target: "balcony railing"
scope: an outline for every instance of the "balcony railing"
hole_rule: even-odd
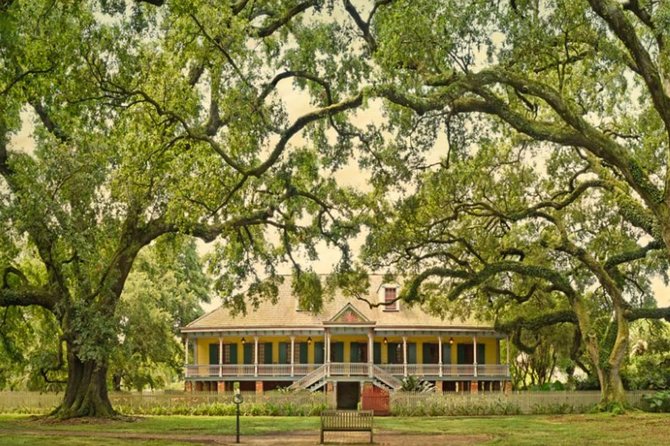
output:
[[[328,376],[369,376],[370,368],[368,363],[330,363],[327,367],[327,372]]]
[[[322,364],[289,364],[201,365],[186,365],[185,374],[187,378],[237,377],[241,378],[260,377],[276,377],[285,378],[305,376],[320,367]],[[457,377],[470,378],[505,377],[509,376],[509,369],[507,365],[501,364],[481,364],[477,366],[470,364],[401,364],[375,365],[387,373],[396,377],[411,376],[434,377]],[[354,377],[369,376],[370,370],[368,363],[329,363],[326,368],[327,375],[334,377]]]

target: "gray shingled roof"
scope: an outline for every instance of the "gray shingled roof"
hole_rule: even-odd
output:
[[[325,301],[322,310],[318,315],[305,311],[298,311],[298,299],[292,295],[290,278],[286,278],[279,288],[278,302],[274,305],[269,302],[264,303],[256,310],[252,310],[245,315],[239,314],[234,316],[228,308],[220,307],[204,315],[181,329],[186,332],[211,331],[233,329],[271,328],[275,329],[306,328],[322,328],[324,322],[329,321],[349,303],[362,315],[370,321],[375,323],[376,328],[459,328],[491,328],[491,325],[476,320],[444,319],[426,313],[417,306],[409,307],[400,302],[400,311],[385,311],[383,306],[372,308],[365,302],[347,297],[337,291],[332,300]],[[385,285],[381,275],[370,275],[370,289],[368,299],[373,302],[383,299],[382,285]]]

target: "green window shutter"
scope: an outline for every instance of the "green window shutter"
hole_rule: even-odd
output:
[[[351,342],[350,345],[350,357],[349,359],[351,363],[355,363],[360,362],[360,345],[359,343]]]
[[[308,362],[308,344],[306,343],[300,343],[299,346],[299,363],[302,364],[307,364]]]
[[[423,364],[438,364],[440,357],[439,348],[439,344],[435,343],[424,343],[422,348],[423,354]]]
[[[388,346],[388,364],[403,364],[402,355],[401,344],[397,343],[388,343],[387,348]]]
[[[336,363],[340,363],[344,362],[344,346],[343,342],[336,342],[331,344],[331,361]]]
[[[466,353],[466,345],[464,344],[457,344],[457,364],[466,364],[466,359],[465,361]]]
[[[314,345],[315,364],[323,364],[324,362],[324,343],[322,342],[316,342]]]
[[[244,352],[243,351],[244,359],[244,364],[253,364],[254,362],[254,357],[253,353],[254,345],[252,344],[246,343],[248,344],[244,344],[243,348]]]
[[[270,342],[264,344],[264,361],[262,361],[266,364],[272,364],[273,360],[272,361],[273,353],[273,344]]]
[[[451,345],[447,343],[442,345],[442,360],[443,364],[451,364]]]
[[[414,343],[407,343],[407,363],[410,364],[416,364],[417,360],[417,353],[416,344]]]
[[[381,343],[377,342],[375,342],[373,346],[374,350],[373,359],[374,364],[381,364],[382,353],[381,350]]]
[[[477,347],[477,363],[480,364],[485,364],[485,344],[478,344]]]
[[[219,345],[220,344],[217,343],[213,344],[209,344],[209,364],[219,364]]]
[[[279,364],[285,364],[289,363],[288,346],[288,344],[284,342],[280,343],[279,344]]]
[[[238,345],[236,344],[230,344],[230,364],[237,364],[238,362],[238,355],[237,357],[238,349]]]

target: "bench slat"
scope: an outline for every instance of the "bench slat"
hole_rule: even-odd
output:
[[[370,444],[373,440],[373,423],[374,411],[346,411],[328,410],[321,413],[321,443],[324,442],[324,431],[335,431],[340,432],[345,431],[366,432],[370,432]]]

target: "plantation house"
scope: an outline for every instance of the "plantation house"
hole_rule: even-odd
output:
[[[362,300],[349,298],[337,293],[332,300],[326,300],[319,315],[302,310],[291,290],[291,279],[287,278],[280,287],[277,304],[265,303],[249,314],[233,316],[228,309],[220,307],[182,328],[186,349],[186,390],[227,392],[233,390],[233,382],[239,382],[241,390],[261,392],[281,387],[300,388],[335,392],[339,406],[351,405],[344,400],[359,394],[363,382],[377,389],[393,390],[400,388],[402,377],[413,376],[433,382],[437,392],[472,392],[501,390],[509,380],[509,367],[500,363],[500,339],[505,336],[482,323],[466,320],[446,320],[427,314],[417,306],[409,307],[400,302],[372,307]],[[392,302],[400,289],[396,283],[383,283],[382,276],[371,276],[367,301],[379,303]]]

